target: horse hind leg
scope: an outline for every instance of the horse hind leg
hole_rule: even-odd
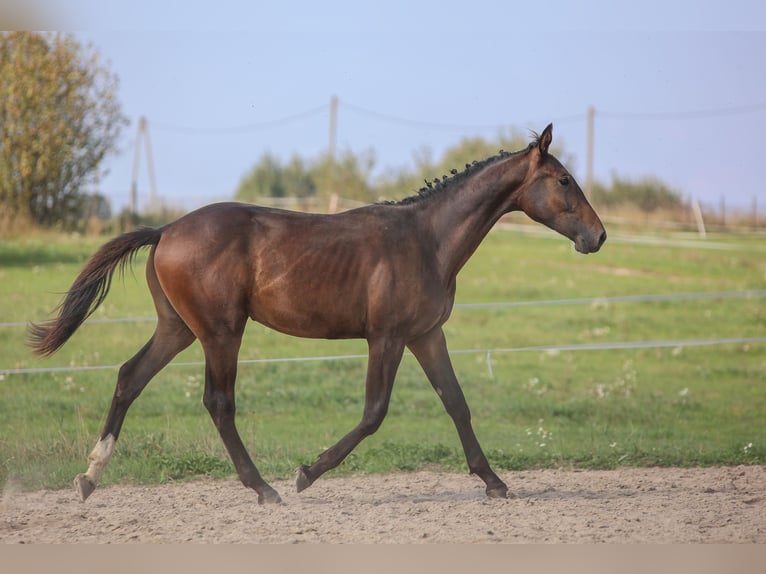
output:
[[[147,278],[158,315],[158,322],[155,332],[143,348],[120,368],[116,387],[108,414],[98,442],[88,457],[89,466],[86,472],[77,475],[74,480],[74,485],[83,502],[91,495],[101,478],[111,458],[126,415],[129,408],[151,379],[181,351],[187,347],[195,340],[195,336],[171,306],[157,282],[151,254],[147,267]]]
[[[93,493],[113,453],[116,440],[113,435],[109,434],[99,440],[90,454],[88,458],[90,464],[86,473],[81,473],[76,476],[73,482],[75,488],[83,502]]]
[[[301,493],[327,471],[338,466],[363,439],[375,433],[382,423],[386,415],[397,370],[403,354],[404,345],[400,342],[382,339],[368,342],[369,352],[365,394],[365,404],[362,418],[359,424],[355,427],[333,446],[323,452],[312,466],[302,465],[298,468],[296,480],[296,490]]]
[[[74,485],[84,502],[93,492],[111,458],[127,412],[132,403],[140,394],[151,379],[181,351],[194,341],[195,336],[184,326],[173,333],[159,325],[154,334],[143,348],[120,368],[118,379],[109,412],[98,442],[88,457],[89,466],[86,472],[78,475],[74,480]]]

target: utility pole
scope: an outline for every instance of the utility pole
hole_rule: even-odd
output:
[[[337,118],[338,100],[337,96],[333,95],[330,101],[330,118],[329,135],[328,154],[331,162],[334,162],[336,150],[337,132]]]
[[[754,195],[752,201],[752,224],[754,229],[758,229],[758,206],[757,195]]]
[[[134,216],[138,215],[138,195],[137,188],[141,140],[144,139],[144,144],[146,156],[150,187],[150,208],[153,209],[157,208],[158,198],[157,194],[155,173],[147,120],[145,116],[141,116],[139,119],[136,138],[131,186],[131,198],[130,207],[131,211]]]
[[[153,158],[147,119],[142,116],[141,120],[143,123],[143,130],[145,141],[145,146],[150,188],[150,209],[155,210],[159,209]]]
[[[594,131],[595,109],[592,105],[588,107],[587,114],[587,132],[586,165],[585,195],[589,200],[592,196],[594,149]]]
[[[330,102],[330,120],[329,131],[328,154],[329,164],[328,191],[330,198],[330,203],[328,209],[329,213],[334,213],[337,209],[338,197],[335,188],[335,162],[337,135],[337,121],[338,99],[336,95],[332,95]]]
[[[143,115],[139,121],[135,142],[133,168],[130,191],[130,208],[131,216],[137,217],[138,210],[137,181],[139,159],[142,124]]]

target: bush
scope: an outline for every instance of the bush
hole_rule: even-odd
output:
[[[614,175],[610,189],[599,183],[594,184],[592,192],[592,200],[595,205],[605,207],[637,207],[647,215],[659,209],[673,209],[683,206],[682,195],[668,186],[656,177],[645,177],[634,181]]]

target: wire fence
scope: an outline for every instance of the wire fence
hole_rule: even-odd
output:
[[[474,349],[451,350],[449,355],[458,355],[473,354],[486,355],[489,372],[492,374],[491,358],[493,354],[501,354],[523,352],[603,351],[612,350],[628,350],[658,348],[678,348],[721,345],[766,343],[766,337],[740,337],[736,338],[722,338],[612,342],[532,346],[508,348]],[[368,354],[349,354],[342,355],[253,359],[238,360],[238,365],[280,363],[337,361],[367,359]],[[0,376],[12,375],[76,372],[119,369],[121,365],[97,365],[93,366],[74,366],[4,369],[0,369]],[[168,366],[180,367],[203,366],[204,361],[193,361],[189,362],[172,362]],[[409,352],[404,356],[412,356]]]
[[[519,307],[573,305],[594,305],[620,303],[665,302],[688,300],[723,299],[739,298],[743,299],[765,297],[766,293],[766,290],[743,290],[708,292],[688,292],[660,294],[647,294],[616,296],[566,299],[476,303],[458,303],[454,305],[454,309],[495,309]],[[156,322],[156,316],[144,316],[140,317],[110,318],[89,319],[86,323],[93,324],[124,323]],[[26,327],[30,322],[0,322],[0,328]]]
[[[492,355],[523,352],[566,352],[628,350],[656,348],[678,348],[723,345],[766,343],[766,337],[743,337],[667,340],[620,341],[612,342],[543,345],[507,348],[464,349],[450,351],[450,355],[486,354],[488,371],[492,376]],[[733,291],[656,294],[532,301],[456,304],[454,308],[469,310],[538,306],[589,305],[715,299],[730,299],[735,298],[750,299],[766,296],[766,290],[741,290]],[[95,365],[91,366],[67,366],[0,369],[0,376],[106,370],[117,370],[121,365]],[[367,354],[339,355],[245,359],[238,361],[239,365],[279,363],[358,360],[367,359]],[[88,320],[89,323],[116,323],[157,321],[155,317],[135,317],[131,318],[108,318]],[[188,362],[173,362],[168,366],[181,367],[205,365],[202,361]],[[24,322],[0,323],[0,328],[26,326]]]

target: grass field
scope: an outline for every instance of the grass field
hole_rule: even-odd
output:
[[[766,464],[766,343],[740,343],[698,347],[455,354],[453,360],[472,411],[476,433],[496,468],[568,467],[609,468],[621,465]],[[87,258],[105,240],[61,237],[0,242],[0,367],[0,413],[0,483],[12,482],[24,488],[62,487],[87,466],[86,457],[96,440],[114,389],[116,369],[10,374],[15,369],[120,365],[152,335],[153,322],[87,323],[52,359],[35,358],[24,345],[25,327],[13,324],[46,319]],[[458,303],[532,301],[633,295],[758,290],[766,286],[766,240],[761,236],[720,235],[703,240],[665,236],[665,242],[647,243],[645,238],[622,238],[614,231],[601,253],[583,257],[558,235],[513,229],[493,231],[458,278]],[[545,345],[751,337],[766,336],[766,296],[645,302],[620,302],[455,310],[445,329],[452,350],[506,349]],[[245,442],[266,477],[288,477],[300,463],[309,463],[359,421],[363,402],[364,358],[331,361],[247,363],[240,366],[238,384],[238,426]],[[103,482],[159,482],[201,475],[229,476],[234,469],[201,402],[203,383],[202,350],[196,342],[155,378],[129,412],[117,449]],[[452,470],[466,470],[455,428],[413,358],[404,357],[387,418],[377,434],[363,442],[335,473],[405,470],[434,466]],[[241,360],[365,354],[364,341],[295,340],[251,323],[242,346]],[[143,274],[145,252],[122,282],[118,280],[94,319],[154,316]]]

